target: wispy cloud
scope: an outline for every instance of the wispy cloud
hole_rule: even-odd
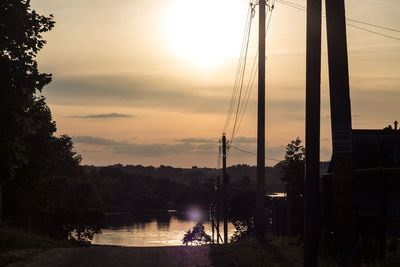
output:
[[[191,138],[185,138],[174,141],[178,143],[170,144],[146,144],[132,143],[124,141],[119,141],[93,136],[73,136],[72,138],[75,143],[79,144],[83,144],[101,147],[110,153],[121,154],[131,156],[149,156],[153,157],[166,156],[176,154],[216,155],[218,151],[218,142],[213,139]],[[243,137],[238,137],[237,139],[242,142],[236,142],[241,149],[255,153],[256,149],[255,138]],[[285,146],[268,146],[266,151],[268,152],[268,157],[278,159],[283,158]],[[248,154],[235,150],[231,150],[230,153],[237,158],[244,156],[248,157]]]
[[[84,144],[101,146],[109,149],[114,153],[130,155],[143,156],[164,156],[170,154],[192,153],[207,154],[215,154],[215,151],[217,151],[217,145],[209,144],[195,144],[187,142],[183,142],[175,144],[145,144],[131,143],[112,140],[98,137],[88,136],[73,136],[72,138],[75,143],[80,143]]]
[[[200,86],[191,84],[182,84],[171,79],[156,77],[129,77],[122,75],[104,75],[102,76],[87,76],[59,77],[52,82],[45,94],[52,104],[63,105],[86,106],[122,106],[149,107],[160,110],[190,111],[196,113],[222,113],[226,112],[226,107],[225,103],[230,100],[223,95],[217,94],[206,94],[204,88]],[[216,91],[223,91],[223,90],[216,85]]]
[[[234,142],[237,143],[242,143],[240,144],[249,143],[256,143],[257,141],[256,137],[251,137],[237,136],[239,137],[235,137]]]
[[[213,139],[203,138],[184,138],[177,141],[181,142],[198,143],[218,143],[219,141],[219,139],[217,138]],[[252,144],[257,142],[257,141],[256,137],[252,137],[238,136],[239,137],[235,137],[234,142],[240,144]]]
[[[84,115],[80,115],[70,116],[70,118],[75,118],[92,119],[100,119],[117,118],[135,118],[136,116],[128,114],[110,113],[106,113],[108,114],[96,114]]]
[[[185,138],[177,140],[180,142],[197,143],[218,143],[218,139],[213,139],[209,138],[211,139],[203,138]]]

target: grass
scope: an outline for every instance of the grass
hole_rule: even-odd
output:
[[[294,240],[290,240],[287,238],[268,238],[264,244],[260,244],[254,239],[247,239],[226,245],[228,246],[213,246],[210,250],[210,255],[211,263],[215,266],[269,266],[273,267],[294,266],[292,267],[302,266],[302,256],[303,252],[301,246],[292,245],[291,242],[297,242]]]
[[[0,266],[5,266],[10,263],[20,261],[25,259],[30,256],[34,255],[41,251],[53,248],[68,247],[75,247],[76,245],[70,242],[64,241],[56,240],[44,235],[37,234],[5,225],[0,227]]]
[[[249,238],[233,243],[228,244],[227,246],[221,245],[213,245],[210,250],[210,259],[213,266],[244,266],[249,267],[253,266],[280,267],[291,266],[295,267],[299,266],[303,266],[303,245],[298,238],[278,237],[268,236],[264,244],[260,244],[257,240]],[[399,247],[395,250],[388,250],[386,254],[386,258],[383,263],[375,261],[362,260],[361,266],[368,266],[372,267],[379,266],[384,266],[391,267],[400,266],[400,249]],[[328,253],[321,248],[319,249],[323,252],[319,254],[318,264],[320,266],[337,266],[336,261],[336,256]]]

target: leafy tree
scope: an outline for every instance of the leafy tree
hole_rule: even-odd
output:
[[[26,152],[28,151],[25,136],[33,131],[34,122],[29,116],[28,112],[35,101],[35,94],[43,89],[51,80],[51,74],[39,73],[37,63],[35,59],[37,54],[46,42],[42,37],[42,33],[46,32],[52,29],[54,25],[53,16],[46,17],[38,14],[33,10],[30,9],[30,0],[2,0],[0,4],[0,121],[1,121],[0,134],[0,225],[2,220],[2,183],[7,180],[14,178],[18,168],[28,163]]]
[[[230,206],[231,207],[230,214],[230,219],[236,230],[233,237],[232,236],[232,241],[236,241],[245,237],[250,236],[254,234],[254,220],[256,208],[256,194],[254,190],[250,190],[242,193],[232,199]]]
[[[36,122],[34,130],[26,139],[27,149],[26,156],[28,160],[27,164],[19,168],[13,180],[5,182],[5,214],[12,223],[39,232],[66,239],[76,232],[79,240],[87,240],[92,238],[95,233],[99,232],[104,223],[104,216],[101,200],[98,193],[80,165],[81,158],[73,150],[73,145],[70,137],[64,135],[60,137],[54,137],[55,124],[51,119],[51,114],[43,98],[37,98],[29,112],[31,118]]]
[[[46,42],[42,37],[42,33],[46,32],[52,29],[54,25],[53,16],[47,17],[39,15],[33,10],[30,9],[30,0],[2,0],[0,4],[0,93],[1,118],[2,126],[0,128],[0,140],[2,149],[0,153],[0,182],[14,177],[17,168],[27,163],[26,151],[28,150],[25,139],[26,135],[34,131],[34,122],[29,115],[29,111],[36,100],[35,94],[43,89],[51,80],[51,74],[39,73],[38,69],[38,65],[35,59],[37,54]]]
[[[97,192],[80,165],[81,158],[73,150],[72,140],[67,136],[55,137],[56,125],[52,119],[50,110],[45,102],[45,98],[37,95],[51,80],[51,74],[39,73],[36,57],[46,42],[41,35],[54,27],[53,15],[46,17],[38,14],[30,8],[30,0],[2,0],[0,4],[0,115],[2,125],[0,129],[0,187],[5,183],[5,204],[7,219],[16,224],[24,227],[63,238],[71,237],[75,231],[79,240],[91,239],[94,233],[98,232],[104,220],[104,215],[101,201]],[[1,187],[0,189],[0,220],[1,216]]]
[[[210,243],[211,241],[211,237],[205,232],[203,222],[198,222],[193,228],[191,232],[190,228],[187,233],[184,236],[183,241],[182,239],[183,244],[188,245],[188,243],[192,243],[191,244],[194,242],[199,244],[203,244]]]
[[[305,148],[301,145],[301,141],[298,136],[295,140],[290,142],[286,147],[285,160],[281,161],[278,166],[281,170],[281,179],[285,186],[287,194],[287,203],[289,212],[290,231],[293,233],[302,233],[304,224],[303,219],[304,209],[303,202],[304,188],[305,156]]]

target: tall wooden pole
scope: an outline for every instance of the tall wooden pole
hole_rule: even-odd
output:
[[[257,238],[262,241],[265,237],[266,224],[265,197],[265,32],[266,4],[266,0],[259,0],[259,56],[258,60],[259,65],[258,76],[258,116],[257,139],[257,187],[256,208],[255,229]]]
[[[226,161],[226,135],[227,134],[223,133],[222,140],[222,147],[223,167],[223,210],[224,230],[224,243],[227,244],[228,242],[228,206],[227,187],[227,180]]]
[[[1,182],[0,183],[0,227],[2,226],[3,220],[3,186]]]
[[[216,230],[217,240],[217,244],[219,244],[220,230],[219,226],[220,222],[220,211],[221,213],[220,204],[220,176],[217,176],[217,191],[216,208]]]
[[[306,58],[306,127],[305,176],[304,220],[304,241],[305,245],[304,252],[304,266],[309,267],[316,267],[318,264],[318,240],[319,224],[318,215],[319,173],[320,151],[320,87],[321,65],[321,11],[322,0],[307,0],[307,26],[306,43],[307,47]]]
[[[215,241],[214,239],[215,233],[214,235],[215,231],[215,222],[214,218],[216,217],[214,217],[215,213],[214,215],[215,210],[213,209],[215,207],[212,207],[212,209],[210,210],[212,229],[212,243],[213,245]]]
[[[339,260],[339,266],[360,266],[359,251],[357,229],[357,216],[356,189],[353,169],[352,152],[352,132],[350,100],[348,66],[346,31],[345,10],[344,0],[326,0],[326,13],[327,27],[328,49],[329,73],[331,117],[332,141],[335,178],[335,203],[336,219]]]

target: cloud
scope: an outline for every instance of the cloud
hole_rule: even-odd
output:
[[[198,138],[182,138],[184,139],[180,139],[177,141],[181,142],[198,143],[218,143],[218,139],[214,139]]]
[[[235,143],[242,143],[240,144],[249,143],[255,143],[257,142],[257,138],[255,137],[251,137],[237,136],[239,137],[235,137],[234,140]]]
[[[72,139],[74,143],[83,144],[101,147],[110,152],[113,153],[135,156],[150,156],[155,157],[176,154],[197,154],[216,155],[218,151],[218,142],[213,139],[191,138],[184,138],[177,141],[179,142],[172,144],[145,144],[133,143],[122,141],[118,141],[92,136],[73,136]],[[236,144],[241,144],[239,147],[244,150],[255,152],[256,150],[255,138],[243,137],[238,138],[242,143],[236,142]],[[266,150],[269,157],[280,159],[282,158],[285,150],[285,146],[268,146]],[[242,152],[234,150],[231,150],[235,157],[249,156]]]
[[[107,114],[100,114],[82,115],[70,116],[70,118],[80,118],[87,119],[85,118],[91,119],[91,118],[95,119],[99,119],[106,118],[104,119],[111,118],[133,118],[137,117],[129,114],[110,113],[109,113]]]
[[[183,139],[176,140],[180,142],[199,143],[217,143],[219,142],[219,138],[212,139],[202,138],[183,138]],[[250,144],[254,143],[258,142],[257,141],[256,137],[249,137],[239,136],[234,138],[234,142],[236,143],[245,144],[250,143]]]
[[[118,142],[111,140],[98,137],[86,136],[73,136],[72,138],[75,143],[82,143],[92,145],[111,146],[116,145]]]
[[[73,136],[72,139],[75,143],[79,143],[83,144],[101,146],[106,148],[115,153],[121,154],[141,156],[164,156],[170,154],[192,153],[209,154],[215,154],[218,149],[216,145],[210,144],[194,144],[187,142],[183,142],[175,144],[142,144],[123,142],[97,137],[89,136]]]
[[[135,77],[120,75],[108,75],[96,76],[85,75],[87,76],[78,76],[56,77],[44,92],[50,104],[62,105],[85,106],[124,106],[174,111],[201,113],[226,113],[229,97],[217,92],[231,91],[228,88],[214,87],[216,93],[209,93],[206,88],[191,83],[183,84],[170,78],[150,77],[145,76]]]

